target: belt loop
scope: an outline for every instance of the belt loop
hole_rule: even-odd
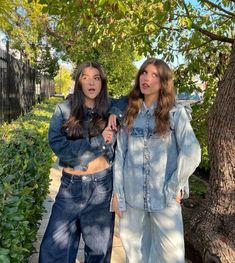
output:
[[[70,181],[72,182],[70,183],[74,183],[73,178],[74,178],[74,174],[72,174],[71,179]]]

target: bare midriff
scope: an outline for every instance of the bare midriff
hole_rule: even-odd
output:
[[[88,167],[86,171],[78,170],[74,170],[73,168],[65,167],[62,169],[67,173],[79,175],[83,175],[96,173],[104,170],[110,167],[110,165],[107,160],[104,156],[100,156],[93,160],[94,161],[89,162]]]

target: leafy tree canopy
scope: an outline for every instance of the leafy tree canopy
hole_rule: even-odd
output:
[[[55,81],[55,92],[59,94],[63,94],[65,97],[67,96],[72,85],[72,78],[70,70],[69,70],[61,65],[57,74],[54,79]]]
[[[24,0],[4,1],[0,0],[2,4],[0,8],[0,19],[2,26],[13,41],[12,46],[16,47],[26,54],[33,61],[47,53],[39,51],[45,44],[53,48],[64,60],[68,59],[76,64],[86,59],[95,59],[102,63],[109,77],[110,93],[114,96],[125,94],[135,71],[132,61],[139,57],[157,56],[172,64],[176,62],[181,63],[175,70],[175,85],[178,91],[199,89],[191,79],[196,76],[205,83],[204,100],[202,104],[194,106],[194,125],[206,156],[206,117],[215,96],[217,84],[220,79],[226,66],[234,38],[234,1],[226,0],[133,0],[44,0]],[[45,60],[41,59],[39,64]]]
[[[55,74],[58,69],[58,59],[52,49],[47,37],[45,29],[48,22],[48,15],[43,13],[42,10],[43,6],[36,1],[29,2],[25,0],[16,0],[12,1],[8,0],[0,0],[0,30],[5,33],[8,40],[10,44],[10,48],[14,50],[18,50],[24,60],[29,60],[33,66],[40,70],[40,72],[49,74],[52,78]]]
[[[224,0],[200,0],[196,1],[176,0],[116,0],[91,0],[87,1],[79,0],[60,1],[56,0],[40,0],[40,4],[44,4],[43,11],[49,14],[51,22],[48,26],[47,32],[58,40],[56,46],[71,58],[83,58],[85,54],[90,54],[95,50],[106,49],[107,59],[114,52],[126,50],[132,57],[139,56],[157,56],[169,63],[181,62],[180,56],[185,60],[175,70],[176,79],[175,84],[178,91],[199,89],[191,79],[196,76],[205,83],[204,99],[203,103],[194,107],[194,126],[203,148],[204,160],[208,160],[206,142],[206,117],[215,96],[217,84],[221,77],[228,60],[234,38],[234,1]]]
[[[63,1],[55,0],[39,0],[44,6],[42,10],[50,15],[50,22],[47,26],[47,32],[55,37],[56,40],[55,47],[62,51],[73,60],[77,58],[82,59],[95,50],[104,48],[112,51],[129,49],[128,53],[143,56],[158,56],[164,59],[169,63],[172,63],[180,57],[184,57],[184,64],[177,69],[176,74],[180,77],[176,84],[180,91],[186,89],[192,86],[191,80],[192,76],[199,75],[201,80],[207,82],[208,86],[215,88],[215,84],[219,79],[222,73],[228,57],[234,37],[234,32],[233,23],[235,18],[233,1],[224,0],[218,1],[191,1],[177,0],[134,0],[117,1],[109,0],[88,0],[90,1],[76,0]]]

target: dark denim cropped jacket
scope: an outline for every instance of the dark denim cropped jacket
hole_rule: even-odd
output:
[[[72,140],[68,138],[62,129],[63,124],[67,121],[70,115],[71,108],[71,104],[69,100],[66,100],[56,105],[54,113],[51,119],[49,129],[48,136],[49,144],[52,149],[56,155],[59,159],[59,165],[63,167],[70,167],[79,170],[86,170],[89,162],[95,159],[100,156],[106,157],[109,163],[113,163],[114,152],[114,148],[116,140],[116,136],[112,136],[114,137],[111,143],[107,144],[104,140],[101,134],[97,136],[89,138],[87,135],[82,138]],[[110,113],[116,114],[121,123],[123,109],[120,107],[123,107],[118,101],[112,100],[110,104],[111,108]],[[92,116],[93,112],[86,108],[84,116],[84,122],[89,122]]]

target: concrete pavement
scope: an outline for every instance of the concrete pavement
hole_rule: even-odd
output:
[[[44,233],[48,222],[51,211],[52,206],[60,184],[61,170],[56,164],[51,168],[50,173],[50,175],[51,181],[49,189],[49,193],[45,201],[44,200],[44,205],[46,209],[46,213],[44,213],[39,230],[38,229],[37,240],[35,246],[36,252],[30,257],[29,262],[30,263],[38,263],[38,259],[39,247]],[[113,247],[112,254],[111,263],[125,263],[125,254],[119,237],[118,230],[118,220],[116,217],[116,221],[113,242]],[[79,242],[81,243],[78,251],[76,263],[81,263],[84,259],[83,252],[84,242]]]

